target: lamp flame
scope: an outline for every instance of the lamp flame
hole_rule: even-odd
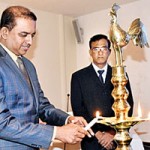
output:
[[[96,111],[96,117],[98,118],[100,116],[100,112],[98,111]]]
[[[142,116],[142,112],[140,102],[138,102],[138,117],[141,118]]]

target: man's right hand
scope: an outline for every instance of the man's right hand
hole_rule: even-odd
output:
[[[99,143],[108,150],[114,149],[113,148],[114,146],[113,141],[114,135],[108,132],[104,132],[98,131],[95,135],[98,140]]]
[[[87,131],[84,130],[84,128],[78,125],[70,123],[70,124],[65,125],[60,127],[56,127],[56,134],[55,139],[57,139],[65,143],[76,144],[77,142],[81,142],[82,140],[85,136],[86,135],[88,134]]]

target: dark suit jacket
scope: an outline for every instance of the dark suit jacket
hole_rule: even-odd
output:
[[[4,49],[0,45],[0,150],[32,150],[38,148],[48,148],[51,142],[52,137],[54,128],[52,125],[61,125],[65,124],[65,121],[68,115],[60,110],[56,109],[48,100],[44,95],[39,83],[35,68],[31,62],[24,57],[23,58],[24,63],[26,67],[32,86],[33,90],[30,89],[27,82],[15,63]],[[38,124],[40,118],[51,125],[48,125],[44,125]]]
[[[106,83],[102,85],[92,65],[89,66],[78,71],[74,73],[73,73],[71,81],[71,103],[74,115],[81,116],[82,116],[89,122],[95,117],[96,113],[94,112],[99,111],[103,117],[109,117],[114,116],[114,112],[111,107],[114,101],[113,96],[112,98],[111,93],[113,89],[114,88],[112,83],[111,82],[112,73],[112,69],[109,65],[108,68],[105,82]],[[82,143],[82,144],[87,141],[88,145],[84,148],[82,147],[83,150],[90,150],[90,145],[94,150],[99,149],[96,143],[98,143],[91,140],[93,139],[91,139],[85,138]],[[131,116],[133,109],[133,101],[132,94],[129,82],[128,82],[126,86],[129,91],[128,103],[130,104],[131,108],[129,114]],[[92,128],[94,132],[95,132],[99,131],[97,130],[104,131],[110,130],[110,127],[103,125],[99,124],[95,124]]]

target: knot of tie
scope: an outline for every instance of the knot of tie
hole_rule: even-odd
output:
[[[99,79],[102,84],[104,83],[102,75],[104,72],[104,70],[98,70],[99,75]]]

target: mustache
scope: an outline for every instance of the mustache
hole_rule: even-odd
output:
[[[23,47],[30,48],[31,44],[25,44],[27,45],[23,45]]]

